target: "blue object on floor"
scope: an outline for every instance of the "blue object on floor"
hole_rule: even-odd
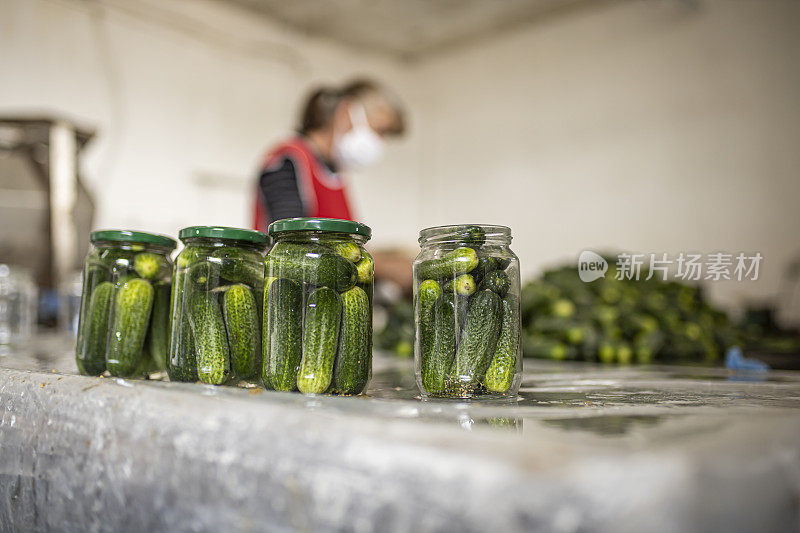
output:
[[[731,370],[739,370],[764,372],[770,369],[769,365],[757,359],[744,357],[741,348],[737,346],[727,349],[725,360],[725,367]]]

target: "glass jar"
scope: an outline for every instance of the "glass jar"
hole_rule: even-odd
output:
[[[198,381],[214,385],[257,382],[262,359],[261,332],[262,299],[264,287],[264,255],[268,237],[262,232],[246,229],[210,226],[194,226],[181,229],[178,237],[186,245],[176,258],[171,309],[171,340],[167,371],[171,381]]]
[[[77,334],[80,311],[80,305],[83,287],[83,274],[82,270],[77,270],[68,275],[70,276],[59,284],[58,293],[58,316],[59,328],[73,339],[77,339]]]
[[[26,268],[4,264],[0,264],[0,346],[21,346],[27,344],[31,339],[36,327],[38,288],[30,272]]]
[[[519,259],[510,249],[511,233],[509,227],[490,225],[453,225],[428,228],[421,231],[419,239],[421,250],[413,264],[415,333],[415,372],[418,386],[424,397],[481,398],[516,396],[520,385],[522,364],[520,345],[520,290]]]
[[[126,377],[141,376],[166,367],[172,262],[170,256],[176,246],[176,241],[170,237],[144,232],[121,230],[102,230],[91,233],[89,250],[84,263],[76,356],[78,370],[84,375],[100,375],[107,369],[112,375]]]
[[[374,263],[364,246],[371,236],[371,229],[363,224],[344,220],[317,218],[297,218],[276,221],[269,226],[269,234],[275,242],[267,257],[265,336],[265,355],[262,376],[265,387],[281,391],[298,390],[303,393],[332,393],[357,395],[365,390],[372,373],[372,303]]]

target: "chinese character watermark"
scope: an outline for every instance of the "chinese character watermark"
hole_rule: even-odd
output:
[[[751,254],[740,252],[736,254],[717,252],[707,254],[689,253],[682,252],[673,257],[666,253],[634,253],[619,253],[614,264],[614,280],[649,280],[655,277],[662,281],[674,280],[689,281],[718,281],[722,280],[751,281],[758,280],[760,266],[764,257],[758,252]],[[609,260],[592,251],[586,250],[581,253],[578,260],[578,272],[581,280],[588,283],[605,276],[609,268]]]

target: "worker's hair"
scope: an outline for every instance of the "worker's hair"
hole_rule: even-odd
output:
[[[398,99],[379,84],[369,79],[360,78],[351,81],[339,88],[333,88],[324,86],[316,88],[305,101],[298,130],[303,134],[327,127],[331,124],[338,105],[343,101],[350,99],[355,99],[364,103],[368,100],[378,101],[383,105],[387,106],[393,111],[395,118],[393,126],[387,133],[394,135],[402,135],[405,130],[404,111]]]

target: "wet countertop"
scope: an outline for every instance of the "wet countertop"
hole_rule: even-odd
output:
[[[541,529],[551,531],[704,531],[709,530],[798,531],[800,522],[800,371],[736,373],[717,368],[607,366],[526,360],[521,396],[513,401],[422,401],[417,397],[411,361],[376,354],[373,379],[366,397],[305,396],[252,389],[77,376],[68,339],[39,337],[31,348],[0,353],[0,530],[20,528],[96,531],[309,530],[468,531]]]

